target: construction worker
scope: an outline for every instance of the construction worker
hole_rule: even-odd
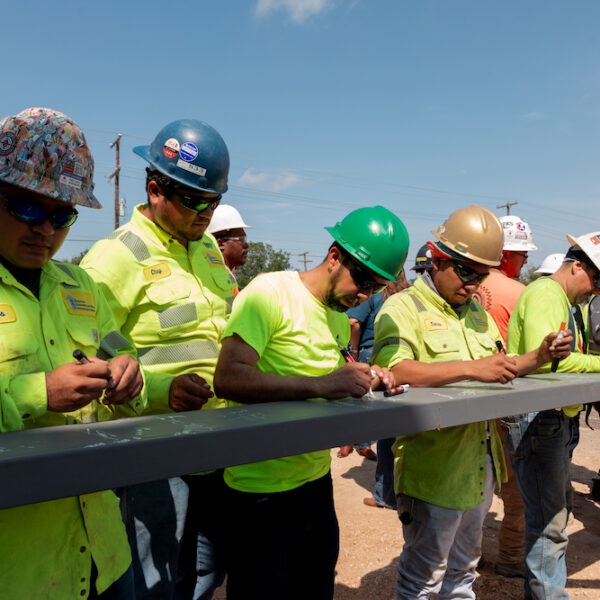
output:
[[[148,385],[148,407],[144,415],[222,407],[226,403],[214,396],[211,387],[219,349],[219,342],[232,301],[235,282],[226,267],[216,241],[206,230],[214,211],[227,189],[229,157],[225,142],[214,128],[199,120],[185,119],[168,123],[156,136],[150,146],[137,146],[133,151],[148,162],[146,185],[147,202],[136,207],[129,222],[93,246],[81,264],[98,283],[108,299],[117,324],[137,347],[140,363],[152,376]],[[126,489],[127,521],[132,547],[137,600],[152,598],[209,598],[225,576],[214,550],[217,521],[215,512],[223,483],[221,471],[132,486]]]
[[[140,415],[144,407],[143,380],[132,345],[117,332],[109,308],[93,280],[79,267],[50,260],[64,241],[78,214],[75,205],[100,209],[100,204],[93,193],[93,159],[80,127],[68,116],[48,108],[31,108],[0,120],[0,432],[110,420],[116,405],[130,415]],[[117,498],[111,490],[0,510],[0,598],[42,598],[53,600],[80,598],[133,599],[131,556]],[[72,356],[79,349],[78,361]]]
[[[207,231],[214,236],[223,255],[225,264],[230,271],[234,273],[237,268],[244,265],[247,259],[249,245],[247,241],[247,235],[245,229],[253,228],[244,222],[239,212],[235,207],[225,204],[220,204],[215,210]]]
[[[268,401],[340,399],[349,396],[361,397],[372,387],[394,385],[387,371],[364,363],[346,361],[350,330],[346,310],[369,298],[371,294],[399,276],[408,251],[408,233],[399,218],[382,206],[354,210],[333,227],[326,228],[334,240],[323,263],[306,272],[282,272],[262,274],[253,280],[238,296],[226,329],[215,377],[215,393],[235,403],[249,404]],[[329,449],[225,469],[227,491],[223,499],[227,512],[227,600],[246,598],[324,600],[333,598],[335,569],[338,553],[338,526],[333,503]]]
[[[561,266],[563,262],[565,257],[564,253],[555,253],[549,255],[545,257],[540,267],[534,272],[541,275],[550,275],[557,271]]]
[[[426,243],[418,251],[415,260],[415,265],[409,270],[415,271],[418,275],[422,274],[425,270],[431,270],[433,264],[432,259],[431,251]]]
[[[565,554],[568,541],[566,527],[570,509],[571,486],[569,473],[571,444],[576,425],[574,420],[583,406],[576,405],[557,410],[551,409],[504,419],[506,442],[525,506],[526,534],[526,564],[525,597],[536,599],[567,599]],[[520,296],[511,317],[508,330],[508,348],[510,352],[526,352],[542,338],[546,329],[567,327],[575,333],[570,356],[552,366],[562,372],[600,372],[600,356],[586,354],[584,330],[585,326],[578,306],[592,294],[600,294],[600,231],[576,237],[566,236],[571,245],[560,268],[548,277],[543,277],[529,284]],[[550,371],[550,365],[543,365],[539,370],[544,373]]]
[[[570,350],[565,338],[552,348],[556,333],[546,336],[539,347],[523,356],[510,357],[498,351],[496,343],[503,341],[494,322],[472,296],[478,286],[489,274],[490,267],[500,265],[503,245],[502,224],[492,212],[480,206],[474,205],[456,211],[434,232],[437,242],[428,241],[434,267],[420,276],[410,288],[390,297],[381,309],[375,323],[375,343],[372,360],[389,368],[398,383],[433,387],[470,379],[484,382],[505,383],[550,361],[554,350],[564,357]],[[475,598],[472,587],[481,550],[482,525],[492,500],[494,478],[506,480],[504,458],[495,421],[463,425],[398,437],[395,446],[395,482],[399,516],[402,523],[405,543],[398,564],[397,599],[428,598],[431,593],[440,598]]]
[[[527,262],[528,252],[537,250],[532,237],[531,229],[527,222],[514,215],[499,217],[503,227],[504,239],[501,262],[499,266],[490,268],[489,276],[479,286],[473,296],[493,318],[506,346],[508,323],[512,312],[521,293],[525,289],[525,285],[516,279]],[[525,524],[524,509],[518,485],[503,444],[507,473],[507,481],[503,483],[501,496],[504,506],[504,515],[498,537],[498,559],[494,566],[495,573],[508,577],[524,577]],[[496,425],[500,432],[501,424],[498,419]]]

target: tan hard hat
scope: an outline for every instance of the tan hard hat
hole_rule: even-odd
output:
[[[440,225],[437,230],[432,232],[441,243],[460,256],[468,260],[490,266],[500,265],[504,241],[503,228],[499,219],[493,212],[479,205],[472,205],[457,210],[450,215],[444,224]]]

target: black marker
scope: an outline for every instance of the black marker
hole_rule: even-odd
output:
[[[90,362],[87,357],[83,351],[79,349],[75,349],[72,354],[75,359],[80,363],[83,364],[87,364]]]
[[[551,372],[554,373],[556,372],[559,365],[561,359],[557,356],[553,356],[551,363]],[[562,339],[565,335],[564,331],[566,326],[566,322],[561,322],[560,328],[556,339],[555,340],[554,344]]]
[[[505,349],[501,340],[496,340],[495,343],[499,353],[502,354],[506,355],[506,353]],[[512,380],[510,382],[514,387],[514,384]]]
[[[409,390],[410,386],[409,384],[402,384],[404,385],[399,385],[384,391],[384,396],[387,397],[398,395],[405,393]]]
[[[355,362],[351,354],[347,348],[342,348],[341,347],[340,352],[344,358],[347,363],[351,363]]]

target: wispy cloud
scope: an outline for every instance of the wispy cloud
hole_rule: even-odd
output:
[[[317,16],[331,9],[335,4],[337,0],[258,0],[255,9],[255,14],[260,17],[265,17],[277,12],[282,12],[286,13],[290,20],[298,24],[302,24],[309,19]]]
[[[542,112],[538,111],[534,111],[527,113],[520,116],[522,119],[534,120],[538,120],[546,118],[546,114]]]
[[[260,189],[273,192],[280,192],[291,188],[297,185],[301,178],[294,173],[288,172],[277,173],[273,172],[257,171],[249,167],[242,175],[238,182],[238,185],[260,188]]]

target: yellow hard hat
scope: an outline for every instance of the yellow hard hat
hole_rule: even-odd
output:
[[[468,260],[490,266],[500,265],[504,241],[503,228],[499,219],[493,212],[479,205],[473,205],[457,210],[450,215],[444,224],[440,225],[437,230],[432,232],[442,245],[451,251],[450,255],[456,254],[458,259]]]

